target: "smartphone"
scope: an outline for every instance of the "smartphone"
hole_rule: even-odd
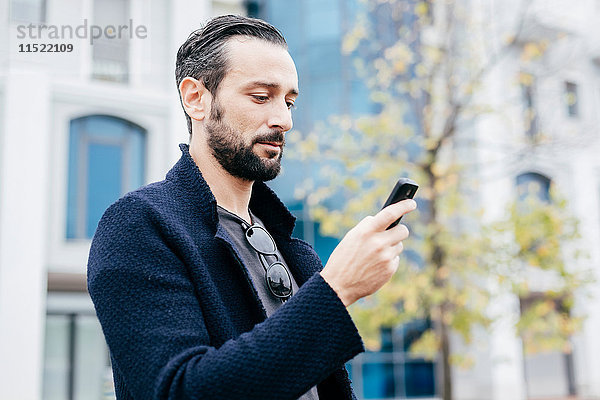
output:
[[[418,184],[410,179],[406,178],[400,178],[384,204],[382,209],[390,205],[406,199],[412,199],[414,196],[418,188]],[[399,218],[386,229],[390,229],[396,226],[400,221],[402,217]]]

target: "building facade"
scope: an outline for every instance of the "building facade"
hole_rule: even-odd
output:
[[[505,204],[522,195],[525,189],[533,184],[542,200],[547,201],[552,190],[568,200],[568,209],[580,222],[581,240],[576,244],[589,256],[580,260],[570,260],[571,249],[567,246],[563,254],[569,269],[588,269],[596,281],[587,288],[589,296],[578,292],[572,314],[587,316],[581,331],[571,338],[571,351],[549,352],[532,355],[524,354],[522,341],[509,332],[509,327],[532,300],[506,296],[495,307],[502,308],[504,318],[489,338],[494,398],[563,399],[570,398],[593,399],[600,398],[600,371],[597,359],[600,351],[595,335],[600,319],[598,311],[600,256],[598,243],[600,239],[600,165],[598,156],[600,149],[600,67],[598,55],[598,27],[596,22],[600,16],[600,2],[584,0],[568,4],[556,1],[508,2],[506,9],[500,10],[490,5],[480,11],[485,15],[495,14],[499,25],[514,21],[520,24],[519,34],[507,57],[488,75],[482,96],[493,100],[494,106],[503,110],[503,115],[480,120],[473,128],[472,135],[480,138],[477,154],[482,167],[479,172],[481,185],[480,200],[486,207],[485,220],[492,220],[501,217]],[[532,281],[532,291],[542,292],[553,284],[540,276]]]
[[[126,192],[146,183],[163,179],[166,172],[179,157],[178,143],[188,141],[187,128],[178,99],[174,77],[175,56],[178,48],[191,32],[213,15],[246,12],[240,0],[199,1],[85,0],[9,0],[0,5],[0,181],[0,399],[94,399],[114,397],[108,352],[86,288],[86,267],[90,241],[99,218],[106,207]]]
[[[515,0],[499,4],[491,1],[429,2],[416,1],[388,2],[409,15],[395,20],[375,5],[367,13],[379,39],[395,41],[404,24],[411,24],[410,8],[424,2],[433,25],[422,40],[439,40],[438,21],[445,19],[444,3],[456,4],[455,12],[469,15],[464,20],[476,21],[473,26],[457,26],[459,45],[472,50],[471,56],[499,57],[483,76],[474,102],[495,111],[459,126],[458,138],[472,144],[465,149],[457,144],[455,157],[470,161],[476,167],[469,175],[480,183],[472,201],[485,210],[483,223],[503,218],[509,203],[523,195],[524,190],[533,185],[542,200],[549,201],[551,189],[568,198],[570,211],[580,222],[582,238],[578,244],[589,256],[585,261],[567,262],[569,269],[586,268],[598,279],[600,227],[600,180],[599,149],[600,71],[598,22],[600,1],[584,0],[573,3]],[[456,399],[600,399],[597,340],[599,287],[593,282],[585,293],[578,293],[573,313],[587,316],[581,331],[571,338],[571,351],[526,355],[521,339],[514,334],[514,323],[532,300],[506,294],[494,299],[489,313],[504,316],[487,332],[477,332],[475,344],[466,347],[457,337],[453,339],[453,348],[473,357],[474,368],[453,370],[453,392]],[[301,131],[313,129],[316,123],[336,114],[360,115],[377,112],[377,107],[369,101],[369,91],[354,69],[351,56],[341,53],[343,38],[351,28],[355,17],[377,2],[341,1],[317,1],[280,2],[273,0],[250,1],[250,13],[270,21],[281,29],[287,38],[301,78],[301,96],[295,116],[296,127]],[[416,321],[382,333],[382,351],[358,356],[348,366],[358,397],[367,399],[399,398],[423,398],[439,396],[440,370],[426,360],[411,358],[406,351],[412,338],[427,327]],[[287,182],[317,175],[310,166],[290,164]],[[539,276],[533,288],[542,292],[548,288],[545,277]],[[293,190],[284,182],[285,176],[278,183],[282,193],[291,197]],[[324,238],[309,230],[316,243]],[[505,50],[502,45],[511,42],[511,35],[519,35]],[[329,254],[325,251],[320,254],[325,260]]]
[[[377,112],[362,79],[355,72],[350,58],[341,53],[342,40],[364,4],[357,0],[192,0],[11,0],[0,4],[0,57],[0,360],[0,399],[108,399],[114,397],[107,349],[86,290],[85,274],[89,245],[98,219],[105,208],[124,193],[146,183],[161,179],[180,154],[176,144],[189,139],[174,83],[175,53],[188,34],[213,14],[245,13],[265,19],[282,29],[299,70],[301,95],[294,113],[295,129],[306,131],[333,114]],[[510,55],[486,79],[482,96],[493,99],[505,110],[501,119],[483,118],[462,133],[481,142],[470,150],[483,164],[477,201],[486,205],[486,221],[498,218],[520,187],[534,181],[546,192],[553,184],[569,196],[571,208],[580,220],[584,246],[591,254],[585,265],[593,269],[599,282],[600,256],[600,60],[600,1],[581,0],[571,3],[534,1],[527,11],[523,40],[515,44]],[[522,306],[518,299],[508,295],[494,300],[493,309],[507,316],[489,333],[480,332],[477,345],[463,349],[477,360],[473,370],[454,370],[454,392],[457,400],[592,399],[600,398],[600,344],[595,338],[600,329],[600,292],[596,284],[588,297],[581,296],[575,311],[588,316],[582,331],[573,338],[573,354],[551,353],[528,357],[511,327]],[[427,327],[428,321],[416,321],[382,332],[383,350],[361,355],[347,365],[359,399],[438,398],[436,363],[408,355],[409,344]],[[317,224],[309,219],[303,203],[295,198],[295,182],[319,174],[319,166],[307,166],[286,160],[283,175],[271,184],[298,217],[295,234],[311,242],[325,260],[338,241],[320,235]],[[502,10],[493,2],[471,2],[473,11],[501,26],[515,19],[511,12],[520,10],[520,0],[512,0]],[[524,62],[520,56],[528,38],[546,38],[549,45],[542,57]],[[526,73],[535,84],[520,86],[518,77]],[[484,145],[490,137],[502,138],[497,147]],[[380,26],[393,37],[395,26]],[[92,26],[108,29],[100,35]]]

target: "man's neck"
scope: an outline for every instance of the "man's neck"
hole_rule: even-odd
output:
[[[252,192],[253,182],[234,177],[225,170],[214,157],[210,151],[197,144],[192,141],[190,145],[190,154],[198,167],[211,190],[216,200],[218,205],[242,218],[250,224],[252,223],[249,213],[249,203]]]

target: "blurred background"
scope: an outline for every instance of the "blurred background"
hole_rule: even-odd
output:
[[[300,91],[281,176],[269,183],[297,217],[295,235],[312,243],[324,262],[347,229],[379,209],[399,176],[409,176],[421,185],[417,197],[419,212],[404,219],[414,233],[405,244],[405,260],[394,280],[375,296],[360,302],[351,311],[370,350],[346,364],[358,399],[449,399],[467,400],[600,399],[600,296],[598,279],[600,259],[600,1],[596,0],[212,0],[1,0],[0,13],[0,399],[114,399],[109,353],[86,288],[86,264],[91,239],[103,211],[123,194],[149,182],[161,180],[180,155],[177,144],[189,139],[174,80],[175,55],[182,42],[212,16],[232,13],[260,17],[281,29],[299,73]]]

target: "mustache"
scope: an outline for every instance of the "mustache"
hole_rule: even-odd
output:
[[[268,133],[260,135],[253,140],[253,143],[266,142],[275,142],[282,143],[282,146],[285,145],[285,136],[283,132],[275,130]]]

